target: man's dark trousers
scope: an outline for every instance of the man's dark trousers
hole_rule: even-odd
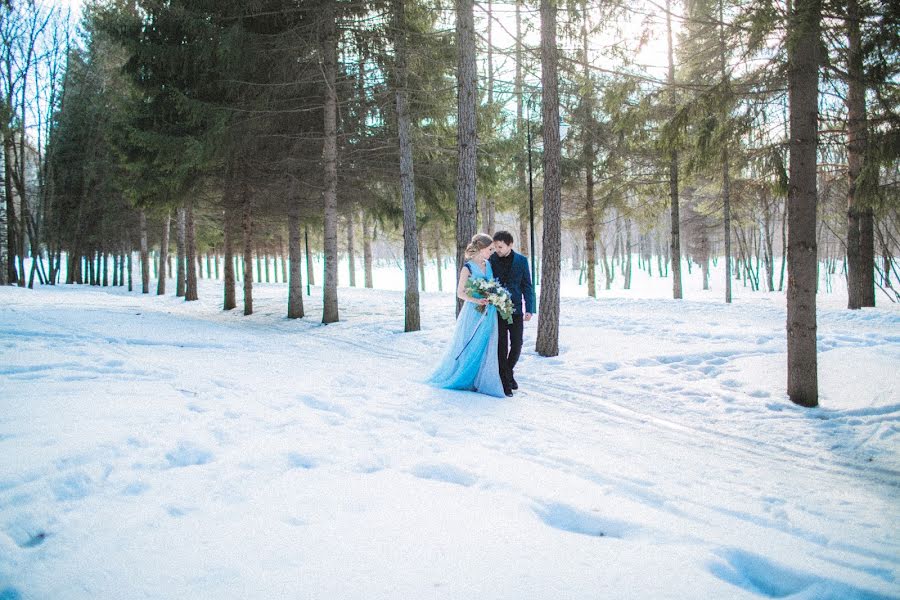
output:
[[[513,371],[522,351],[524,325],[522,313],[516,313],[512,315],[513,323],[509,324],[498,315],[499,328],[498,353],[498,360],[501,379],[505,389],[510,388],[513,377]]]

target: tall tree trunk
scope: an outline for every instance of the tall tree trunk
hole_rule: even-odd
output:
[[[731,303],[732,299],[731,260],[731,220],[730,187],[731,187],[728,142],[727,138],[723,142],[721,153],[722,173],[722,190],[724,230],[725,260],[725,303]],[[724,31],[725,23],[724,4],[723,0],[719,0],[719,15],[720,71],[723,83],[727,80],[728,76],[726,68],[726,47]],[[727,127],[728,116],[723,102],[723,110],[721,115],[722,127]]]
[[[865,99],[866,87],[864,75],[860,28],[861,13],[859,0],[847,0],[847,83],[848,89],[846,102],[848,114],[848,174],[849,178],[848,205],[847,261],[848,267],[848,308],[854,309],[875,305],[874,288],[874,238],[872,210],[865,193],[868,186],[861,179],[868,147],[867,124],[867,115]]]
[[[231,178],[226,178],[226,184],[224,208],[223,265],[224,292],[223,310],[233,310],[236,306],[236,278],[234,257],[234,242],[236,230],[235,223],[235,210],[232,187],[235,181]]]
[[[769,192],[763,192],[767,195],[765,196],[764,217],[764,261],[766,272],[766,278],[767,290],[774,293],[774,260],[773,247],[774,229],[772,216],[774,200],[769,196]]]
[[[587,0],[582,0],[582,52],[584,87],[584,93],[581,100],[583,113],[583,149],[585,176],[585,224],[584,228],[587,269],[587,285],[589,297],[596,297],[596,233],[594,187],[595,187],[594,172],[595,153],[594,149],[593,104],[594,87],[590,72],[589,41],[589,15]]]
[[[299,198],[294,198],[291,204],[288,215],[289,235],[289,259],[290,271],[288,289],[288,318],[292,319],[304,317],[302,269],[302,253],[300,231],[300,223]]]
[[[440,237],[439,232],[436,232],[434,239],[433,255],[436,263],[437,279],[437,285],[439,293],[443,291],[443,287],[442,260],[440,246]]]
[[[788,77],[790,112],[790,142],[788,219],[789,217],[787,316],[787,348],[788,394],[792,402],[805,406],[818,406],[816,338],[816,294],[817,272],[816,209],[817,182],[816,175],[818,77],[820,36],[821,0],[794,0],[794,6],[789,16],[788,29]]]
[[[354,209],[351,207],[347,214],[347,242],[348,248],[347,253],[348,259],[349,281],[351,287],[356,287],[355,237]]]
[[[304,226],[304,236],[306,255],[307,279],[308,285],[316,285],[315,280],[313,262],[310,250],[308,235],[308,226]]]
[[[670,247],[673,293],[673,299],[683,299],[681,268],[680,215],[679,207],[678,170],[678,151],[674,148],[670,151],[669,164],[670,223]],[[671,0],[666,0],[666,9],[667,40],[668,60],[668,70],[667,81],[674,95],[674,86],[675,82],[674,75],[674,55],[671,16]]]
[[[133,259],[133,248],[129,248],[129,251],[127,257],[127,272],[128,290],[129,292],[133,291],[133,267],[132,263]]]
[[[487,0],[487,98],[488,106],[493,106],[494,102],[494,82],[493,49],[492,35],[493,29],[493,9],[492,0]],[[489,195],[485,195],[483,199],[483,217],[484,231],[492,236],[495,226],[495,199]],[[424,291],[424,274],[422,278],[423,283],[422,288]]]
[[[615,275],[615,269],[614,265],[610,263],[606,245],[601,234],[599,240],[601,251],[601,258],[603,267],[605,283],[605,289],[610,291]]]
[[[282,282],[289,282],[288,260],[289,256],[288,250],[285,246],[283,238],[279,234],[279,244],[281,255],[280,254],[281,268],[281,272]],[[298,226],[299,229],[299,223]]]
[[[625,255],[623,277],[624,275],[624,289],[628,290],[631,288],[632,272],[632,257],[633,253],[632,236],[632,224],[630,219],[625,219],[625,226],[626,231],[625,240],[625,248],[624,253]]]
[[[337,288],[338,279],[337,272],[338,253],[337,246],[337,96],[336,88],[337,58],[337,34],[336,29],[335,0],[328,0],[324,11],[322,25],[322,53],[325,78],[324,131],[323,159],[324,167],[324,244],[325,266],[323,293],[323,323],[333,323],[339,320]]]
[[[732,269],[731,222],[730,199],[730,184],[729,153],[726,145],[722,150],[722,190],[724,221],[725,271],[725,299],[726,303],[731,303],[732,299]]]
[[[146,212],[142,209],[139,216],[140,238],[140,256],[141,272],[142,294],[149,294],[150,269],[150,265],[148,243],[148,236]]]
[[[410,138],[410,119],[408,107],[407,74],[407,47],[406,43],[407,25],[404,5],[406,0],[393,0],[394,29],[396,37],[394,41],[396,62],[396,106],[398,123],[400,162],[400,182],[403,216],[405,286],[405,319],[404,332],[420,331],[419,282],[419,247],[416,214],[414,169],[412,154],[412,142]]]
[[[476,41],[474,29],[474,0],[456,0],[456,23],[458,58],[457,78],[458,98],[458,150],[456,244],[456,273],[459,273],[465,261],[465,249],[476,232],[477,225],[476,180],[476,120],[477,98]],[[462,307],[462,300],[457,299],[456,309],[457,315]]]
[[[167,268],[169,256],[169,243],[171,223],[171,212],[167,211],[164,221],[160,246],[160,250],[158,260],[158,276],[157,295],[164,295],[166,291],[166,283],[168,272]]]
[[[252,265],[253,243],[252,235],[253,231],[252,208],[252,204],[247,182],[242,180],[241,189],[241,198],[242,218],[241,225],[243,241],[242,248],[243,262],[244,315],[249,315],[253,313],[253,297],[252,293],[253,279],[253,269]]]
[[[520,144],[524,142],[523,137],[523,111],[525,103],[523,95],[523,46],[522,19],[521,12],[523,0],[515,0],[515,15],[516,25],[515,48],[515,72],[514,93],[516,100],[516,134]],[[519,232],[519,248],[522,255],[530,256],[530,247],[528,237],[528,207],[526,201],[528,193],[526,175],[526,161],[523,157],[516,161],[517,186],[519,202],[517,203]]]
[[[185,267],[185,210],[183,205],[177,209],[177,223],[176,256],[176,297],[184,297],[185,293],[186,274]]]
[[[185,301],[194,301],[198,300],[198,288],[196,238],[195,223],[192,200],[188,200],[184,209],[185,213],[185,263],[187,271],[186,276],[186,280]]]
[[[368,212],[364,211],[362,220],[363,240],[363,252],[364,272],[365,288],[373,288],[372,241],[371,231],[369,226],[370,218]]]
[[[560,167],[561,157],[559,119],[557,31],[557,15],[556,0],[540,0],[541,24],[541,53],[542,119],[544,146],[543,162],[544,170],[542,253],[541,264],[541,284],[539,308],[540,312],[535,350],[542,356],[557,356],[559,352],[560,280],[561,260],[561,182]]]
[[[17,244],[17,233],[18,229],[14,202],[13,181],[13,158],[14,152],[12,135],[11,131],[6,131],[4,137],[4,173],[5,211],[5,229],[3,233],[6,243],[2,253],[4,272],[0,277],[0,282],[4,285],[17,283],[17,274],[15,263]]]

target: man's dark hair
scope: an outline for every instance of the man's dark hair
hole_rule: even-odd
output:
[[[510,232],[503,230],[495,232],[492,240],[502,242],[508,245],[512,245],[514,240],[512,235]]]

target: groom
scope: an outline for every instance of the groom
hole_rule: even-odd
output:
[[[524,256],[512,251],[513,237],[508,231],[498,231],[493,236],[495,251],[490,258],[493,275],[510,293],[514,306],[513,321],[510,325],[498,315],[499,329],[498,358],[500,375],[506,396],[511,397],[513,389],[519,389],[514,377],[514,369],[521,353],[523,342],[524,321],[529,321],[535,311],[535,297],[527,260]],[[523,297],[526,308],[523,312]]]

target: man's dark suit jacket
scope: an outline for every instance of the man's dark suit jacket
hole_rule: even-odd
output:
[[[498,272],[498,268],[500,257],[495,254],[490,258],[494,275],[506,289],[510,292],[515,309],[515,314],[523,314],[522,307],[524,298],[525,312],[535,314],[535,296],[530,273],[528,261],[525,256],[512,251],[513,260],[508,274]]]

